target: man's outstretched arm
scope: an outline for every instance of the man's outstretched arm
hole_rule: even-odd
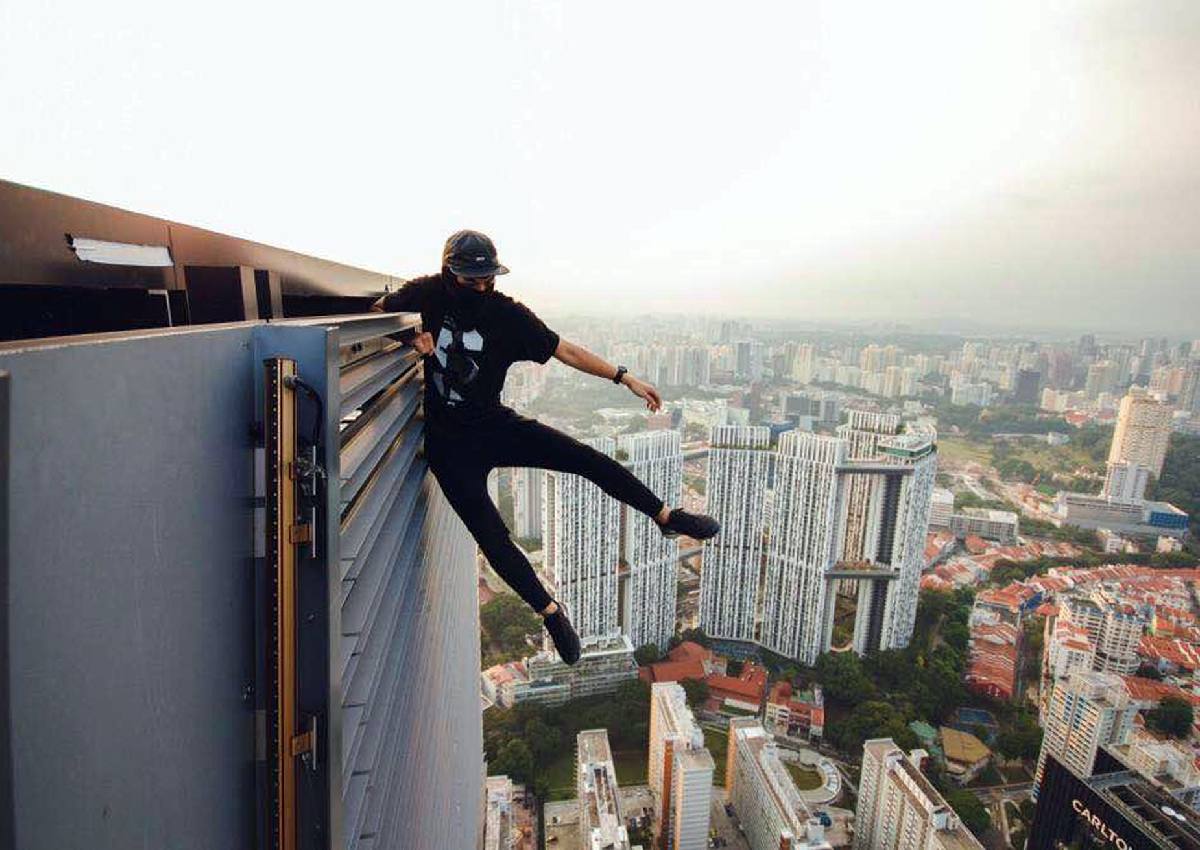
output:
[[[561,338],[552,356],[565,364],[583,372],[610,380],[616,375],[617,368],[592,352],[581,346]],[[637,378],[627,372],[622,376],[621,383],[625,385],[636,395],[645,400],[648,408],[652,411],[656,411],[661,407],[662,401],[658,391],[650,384]]]

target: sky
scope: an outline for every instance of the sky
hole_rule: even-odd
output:
[[[805,320],[964,323],[1200,336],[1200,4],[1192,0],[961,3],[723,2],[268,3],[2,2],[0,6],[0,177],[406,277],[436,270],[444,237],[463,226],[490,233],[511,273],[497,285],[541,312],[697,312]]]

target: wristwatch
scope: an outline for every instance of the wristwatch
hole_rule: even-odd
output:
[[[611,379],[614,384],[620,384],[624,375],[628,372],[627,368],[623,365],[619,365],[616,373],[612,379]]]

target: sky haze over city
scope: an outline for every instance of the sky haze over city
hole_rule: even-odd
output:
[[[1200,96],[1200,4],[1187,0],[1153,2],[848,4],[835,3],[457,3],[339,7],[274,3],[171,6],[122,1],[100,5],[8,3],[0,13],[0,160],[5,178],[407,277],[435,270],[445,235],[464,226],[487,231],[512,271],[499,287],[544,312],[683,311],[811,320],[952,323],[1193,336],[1200,332]]]

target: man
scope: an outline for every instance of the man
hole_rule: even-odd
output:
[[[423,330],[411,342],[424,358],[425,456],[448,500],[476,540],[493,568],[542,618],[561,658],[570,665],[579,659],[580,642],[563,605],[549,596],[522,551],[510,540],[509,531],[486,490],[486,476],[494,467],[533,467],[573,473],[589,478],[608,494],[653,518],[666,537],[685,534],[701,541],[715,535],[721,526],[713,518],[670,508],[619,462],[563,433],[502,405],[499,397],[508,367],[520,359],[546,363],[552,355],[572,368],[625,385],[655,412],[663,403],[656,389],[580,346],[562,339],[526,306],[493,288],[495,275],[509,272],[498,260],[493,242],[481,232],[464,230],[451,235],[444,246],[441,273],[411,280],[398,290],[375,301],[372,311],[420,311]]]

